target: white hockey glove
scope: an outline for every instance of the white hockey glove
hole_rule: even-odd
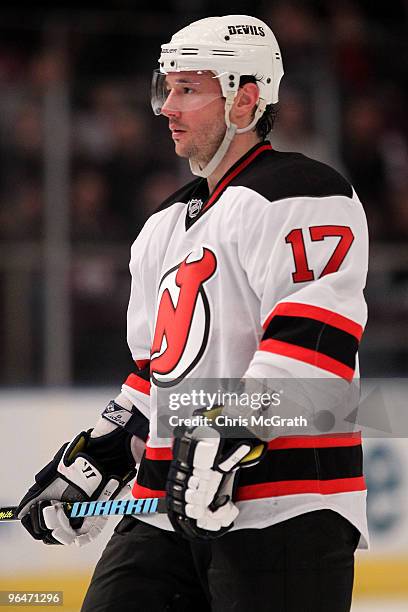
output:
[[[202,426],[186,429],[175,440],[173,448],[173,460],[170,468],[166,487],[168,516],[175,530],[188,538],[212,539],[221,536],[230,529],[239,512],[232,500],[235,480],[240,468],[256,465],[266,453],[267,444],[254,437],[245,428],[235,429],[234,435],[242,435],[243,437],[224,438],[228,431],[214,426]],[[202,414],[209,415],[213,410]]]
[[[72,501],[108,500],[124,496],[130,492],[128,484],[136,474],[135,464],[142,441],[123,427],[101,419],[106,425],[101,427],[98,422],[99,431],[108,432],[93,438],[95,429],[80,433],[69,443],[63,445],[52,461],[35,476],[35,483],[19,503],[18,515],[23,525],[35,539],[40,540],[47,544],[74,544],[81,546],[94,540],[102,530],[108,517],[101,516],[76,519],[69,519],[65,513],[61,502]],[[132,413],[133,429],[146,439],[147,427],[143,420],[148,420],[139,413],[136,418],[139,424],[135,428],[135,418]],[[104,411],[116,416],[126,411],[112,401]]]

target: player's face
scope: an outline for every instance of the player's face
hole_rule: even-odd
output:
[[[218,79],[210,72],[187,72],[169,73],[166,77],[167,98],[160,112],[169,119],[169,126],[175,146],[175,150],[178,155],[204,164],[208,163],[222,142],[226,129],[224,118],[224,101]]]

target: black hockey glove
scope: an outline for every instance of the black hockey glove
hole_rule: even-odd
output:
[[[232,500],[235,482],[239,469],[256,465],[266,453],[267,444],[256,438],[250,436],[250,432],[244,428],[234,429],[234,435],[241,434],[242,438],[226,438],[227,429],[214,426],[201,426],[189,428],[180,433],[181,437],[176,437],[173,448],[173,460],[169,471],[166,489],[168,516],[175,530],[188,538],[214,539],[222,535],[232,527],[239,510]],[[214,414],[220,413],[220,408],[201,413],[211,418]]]
[[[80,433],[69,443],[64,444],[51,462],[44,467],[35,477],[35,483],[19,503],[18,516],[24,526],[34,538],[48,544],[69,544],[74,543],[79,546],[86,544],[97,537],[105,525],[107,517],[90,517],[83,519],[69,519],[64,512],[61,502],[68,501],[83,501],[96,500],[104,501],[124,496],[130,492],[128,484],[136,474],[135,457],[132,451],[134,436],[121,427],[109,424],[111,432],[95,437],[91,437],[92,430]],[[112,402],[109,405],[111,412],[115,412],[114,407],[121,408]]]

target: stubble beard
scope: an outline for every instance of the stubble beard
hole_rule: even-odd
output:
[[[180,156],[189,160],[197,163],[202,167],[206,166],[211,160],[223,141],[226,129],[224,118],[220,119],[215,122],[209,123],[203,126],[191,142],[186,144],[185,148],[179,153]]]

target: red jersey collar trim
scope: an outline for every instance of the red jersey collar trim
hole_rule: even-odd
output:
[[[228,186],[233,179],[238,175],[259,156],[263,152],[272,150],[272,145],[268,142],[263,142],[256,145],[251,149],[231,167],[220,181],[206,203],[201,212],[202,213],[212,206],[221,194]]]

